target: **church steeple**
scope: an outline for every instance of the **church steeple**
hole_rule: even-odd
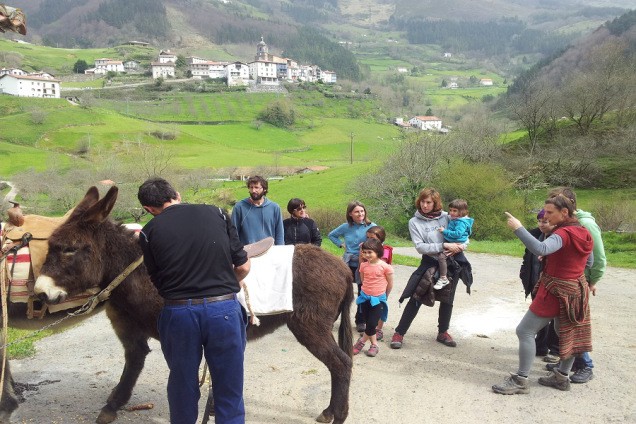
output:
[[[267,61],[269,57],[268,48],[267,44],[264,42],[264,38],[262,37],[261,36],[261,40],[257,45],[256,60],[263,60]]]

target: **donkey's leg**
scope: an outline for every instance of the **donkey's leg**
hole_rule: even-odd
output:
[[[111,309],[107,309],[107,313],[110,319],[114,329],[124,348],[125,354],[125,365],[119,382],[114,388],[109,396],[106,404],[102,409],[96,421],[97,424],[106,424],[114,421],[117,417],[117,412],[122,406],[126,404],[132,395],[132,391],[145,364],[145,359],[150,350],[148,343],[148,335],[144,333],[137,327],[135,323],[128,320],[118,314]]]
[[[10,371],[8,359],[4,361],[5,372],[2,390],[2,399],[0,402],[0,423],[10,423],[10,419],[11,415],[18,407],[19,402],[14,390],[14,382]],[[2,351],[0,348],[0,355],[2,355]]]
[[[352,360],[338,345],[334,339],[331,331],[332,327],[330,319],[320,319],[304,320],[293,312],[288,321],[288,326],[299,342],[304,346],[318,359],[326,365],[331,375],[331,396],[329,405],[315,421],[328,423],[333,420],[334,424],[342,424],[348,415],[349,391],[352,369]]]

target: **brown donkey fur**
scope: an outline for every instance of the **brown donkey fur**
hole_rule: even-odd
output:
[[[323,422],[344,423],[348,413],[349,390],[352,368],[352,331],[349,311],[353,298],[351,271],[339,258],[313,245],[300,245],[295,248],[293,259],[293,312],[281,315],[260,317],[262,326],[248,328],[248,341],[272,332],[279,326],[286,323],[299,342],[328,367],[331,375],[331,396],[329,405],[316,420]],[[92,287],[105,288],[124,268],[142,254],[133,232],[111,220],[109,216],[117,197],[117,188],[113,186],[100,201],[96,187],[91,187],[68,219],[50,236],[48,254],[36,284],[35,291],[48,302],[56,302]],[[158,338],[156,322],[163,302],[142,264],[112,294],[106,305],[106,312],[125,350],[125,365],[120,381],[112,391],[97,420],[98,423],[108,423],[116,419],[118,409],[127,403],[149,352],[148,338]],[[340,321],[337,344],[332,334],[332,326],[339,315]]]

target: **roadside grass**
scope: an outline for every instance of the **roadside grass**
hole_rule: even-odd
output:
[[[39,340],[53,334],[55,332],[51,330],[45,330],[24,340],[18,342],[14,342],[32,333],[32,330],[12,328],[14,327],[8,327],[7,338],[8,343],[16,343],[7,347],[7,354],[9,359],[20,359],[32,356],[36,353],[36,351],[34,343]]]

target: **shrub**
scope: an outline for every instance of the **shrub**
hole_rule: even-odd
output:
[[[311,208],[309,211],[311,219],[315,221],[323,237],[323,243],[324,243],[328,233],[338,226],[345,222],[345,210],[340,211],[336,211],[332,209],[316,208]]]
[[[591,208],[591,212],[600,228],[604,231],[616,231],[625,227],[631,227],[633,228],[636,223],[636,212],[635,208],[622,202],[618,203],[597,202]]]
[[[258,119],[280,128],[286,128],[290,127],[295,123],[296,115],[294,110],[290,101],[286,100],[276,100],[271,103],[262,111],[258,115]]]

